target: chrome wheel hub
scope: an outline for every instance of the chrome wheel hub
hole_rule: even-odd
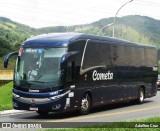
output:
[[[89,104],[88,100],[86,99],[88,98],[83,98],[82,101],[81,105],[81,109],[84,111],[88,110]]]
[[[142,90],[140,93],[140,101],[143,101],[144,97]]]

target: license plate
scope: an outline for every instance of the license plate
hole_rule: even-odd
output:
[[[28,110],[33,111],[38,111],[38,107],[30,107],[30,109]]]

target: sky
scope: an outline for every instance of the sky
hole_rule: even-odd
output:
[[[131,0],[0,0],[0,16],[9,18],[14,21],[36,28],[51,26],[60,26],[58,25],[67,26],[81,24],[85,24],[93,22],[103,18],[114,17],[119,8],[124,4]],[[120,17],[128,15],[136,15],[147,16],[160,20],[160,0],[134,0],[132,1],[127,4],[118,12],[117,17]]]

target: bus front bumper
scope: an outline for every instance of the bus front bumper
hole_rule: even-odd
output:
[[[59,112],[63,111],[69,107],[66,104],[66,99],[65,97],[57,100],[55,101],[56,100],[51,100],[48,102],[36,102],[37,99],[35,97],[34,99],[32,98],[30,102],[28,100],[28,102],[23,100],[23,99],[18,98],[18,99],[13,97],[13,105],[14,109],[21,110],[39,111],[57,112]]]

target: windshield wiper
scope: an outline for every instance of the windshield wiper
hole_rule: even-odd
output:
[[[48,89],[49,88],[52,92],[52,88],[48,86],[50,85],[46,84],[48,83],[44,81],[40,81],[34,80],[36,81],[27,81],[30,82],[34,83],[35,82],[40,83],[44,83]]]
[[[34,80],[37,80],[39,79],[43,76],[45,75],[40,75],[39,77]]]
[[[34,80],[30,81],[27,82],[31,83],[35,83],[33,82],[42,83],[46,83],[43,81]]]

